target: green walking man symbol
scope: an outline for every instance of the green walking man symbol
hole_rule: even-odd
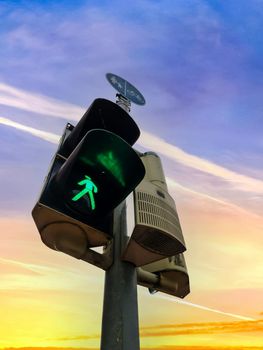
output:
[[[91,206],[91,209],[94,210],[95,208],[95,202],[93,192],[96,193],[98,192],[98,188],[97,187],[94,183],[89,176],[85,175],[85,179],[84,179],[77,183],[81,186],[85,184],[85,188],[83,189],[77,194],[72,198],[72,201],[76,201],[78,200],[87,194],[89,195],[90,202]]]

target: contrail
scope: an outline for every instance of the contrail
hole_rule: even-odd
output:
[[[181,304],[193,307],[207,311],[208,311],[236,318],[244,320],[253,321],[255,321],[256,320],[250,317],[244,316],[243,316],[231,313],[225,312],[215,309],[197,304],[192,303],[175,297],[164,296],[162,295],[157,295],[157,297],[162,299],[175,302]]]

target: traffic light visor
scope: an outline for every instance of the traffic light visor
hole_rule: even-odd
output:
[[[99,98],[94,100],[91,105],[74,128],[63,144],[60,152],[63,156],[68,157],[85,135],[88,132],[94,129],[105,129],[119,136],[132,146],[135,143],[140,134],[140,130],[135,122],[129,114],[125,110],[115,103],[111,101],[101,98]]]

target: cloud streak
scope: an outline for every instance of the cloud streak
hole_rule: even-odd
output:
[[[190,154],[179,148],[167,142],[161,138],[142,130],[142,134],[138,143],[145,148],[152,149],[158,149],[158,153],[185,166],[213,176],[225,181],[233,187],[239,190],[247,192],[263,193],[263,181],[235,172],[200,157]],[[43,95],[33,93],[12,87],[6,84],[0,83],[0,104],[50,116],[78,121],[85,111],[81,107],[54,99]],[[1,118],[1,123],[7,125],[16,127],[23,131],[22,125],[11,125],[11,121],[5,118]],[[41,131],[39,137],[50,140],[52,139],[51,133]],[[27,131],[33,134],[34,130],[27,126]]]
[[[52,272],[56,270],[54,269],[46,266],[33,264],[20,262],[20,261],[13,260],[2,258],[0,258],[0,265],[1,263],[3,264],[16,266],[24,269],[35,273],[40,275],[46,272]]]
[[[26,132],[43,140],[56,144],[59,142],[60,136],[56,134],[48,132],[27,126],[24,125],[20,123],[14,122],[11,120],[7,118],[0,117],[0,124],[1,124]],[[234,207],[234,208],[239,210],[243,213],[244,213],[258,217],[257,215],[249,212],[240,207],[222,200],[203,193],[192,190],[181,185],[177,182],[168,177],[166,178],[167,182],[170,187],[175,187],[179,188],[184,191],[189,192],[192,194],[197,195],[224,205]]]
[[[193,323],[188,323],[178,324],[174,323],[170,324],[165,324],[149,326],[145,326],[140,328],[140,338],[155,337],[180,336],[183,335],[217,334],[238,333],[257,333],[263,331],[263,320],[256,320],[254,321],[246,321],[224,322],[215,322]],[[84,335],[68,336],[51,339],[47,340],[66,341],[85,340],[96,339],[100,338],[100,334],[95,334],[91,335]]]
[[[44,131],[38,129],[23,125],[23,124],[15,122],[7,118],[1,117],[0,118],[0,124],[15,128],[16,129],[26,132],[43,140],[56,144],[59,142],[60,136],[55,134]]]
[[[60,137],[59,135],[41,130],[27,126],[23,124],[15,122],[7,118],[0,117],[0,124],[15,128],[24,132],[28,133],[45,141],[50,142],[54,144],[58,144]],[[195,196],[200,196],[204,198],[218,203],[224,206],[230,207],[241,212],[242,214],[251,215],[256,219],[261,219],[261,217],[255,214],[236,205],[223,200],[204,193],[195,191],[176,182],[172,179],[166,176],[167,183],[171,188],[175,187],[192,194]]]
[[[182,345],[184,346],[180,346],[176,345],[170,345],[158,346],[158,348],[154,347],[146,347],[142,348],[141,350],[262,350],[262,346],[256,347],[258,346],[230,346],[232,347],[226,346],[188,346]],[[96,349],[91,349],[94,350],[98,350]],[[35,349],[31,349],[29,350],[33,350]]]
[[[231,348],[228,346],[188,346],[182,345],[184,346],[172,345],[163,345],[156,347],[141,347],[141,350],[231,350],[262,350],[262,346],[231,346]],[[64,348],[55,346],[51,347],[16,347],[15,349],[17,350],[63,350],[61,349],[70,350],[99,350],[99,348],[91,347],[68,347]],[[15,350],[13,349],[15,348],[9,348],[5,347],[0,350]]]
[[[154,144],[154,149],[158,149],[158,153],[159,153],[177,162],[194,169],[212,175],[228,182],[233,186],[238,188],[239,190],[252,192],[263,193],[263,181],[258,180],[235,172],[227,169],[214,163],[199,157],[190,154],[158,137],[144,131],[138,143],[147,148],[152,148]]]
[[[57,100],[43,95],[25,91],[3,83],[0,83],[0,104],[7,106],[41,114],[49,116],[58,117],[65,119],[79,120],[79,116],[84,113],[84,109],[78,106]]]
[[[65,336],[66,337],[62,337],[51,339],[47,339],[50,340],[63,341],[67,341],[84,340],[82,341],[93,339],[98,339],[100,338],[100,334],[95,334],[93,335],[81,335],[69,337]]]
[[[198,196],[217,203],[223,206],[228,207],[234,209],[234,211],[237,211],[243,214],[251,216],[255,219],[262,219],[262,216],[258,215],[239,206],[221,199],[212,196],[208,194],[196,191],[187,187],[183,186],[176,181],[175,182],[172,178],[166,177],[166,179],[167,183],[170,188],[175,188],[191,194],[195,196]]]
[[[183,335],[211,334],[237,333],[246,333],[263,332],[263,320],[256,320],[254,321],[219,322],[199,323],[173,324],[159,325],[143,327],[141,329],[141,337],[161,337]]]

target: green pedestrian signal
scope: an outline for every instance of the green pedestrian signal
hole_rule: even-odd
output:
[[[93,192],[96,193],[98,192],[97,186],[94,183],[89,176],[85,175],[85,179],[84,179],[77,183],[81,186],[83,185],[86,187],[83,189],[77,194],[72,198],[72,201],[76,201],[88,194],[90,201],[91,205],[91,209],[94,210],[95,208],[95,201],[94,197]]]
[[[61,197],[72,210],[87,219],[89,217],[98,218],[108,214],[129,195],[143,178],[145,173],[144,165],[135,150],[125,141],[117,135],[109,131],[101,129],[93,129],[87,133],[52,180],[53,187],[59,197]]]

